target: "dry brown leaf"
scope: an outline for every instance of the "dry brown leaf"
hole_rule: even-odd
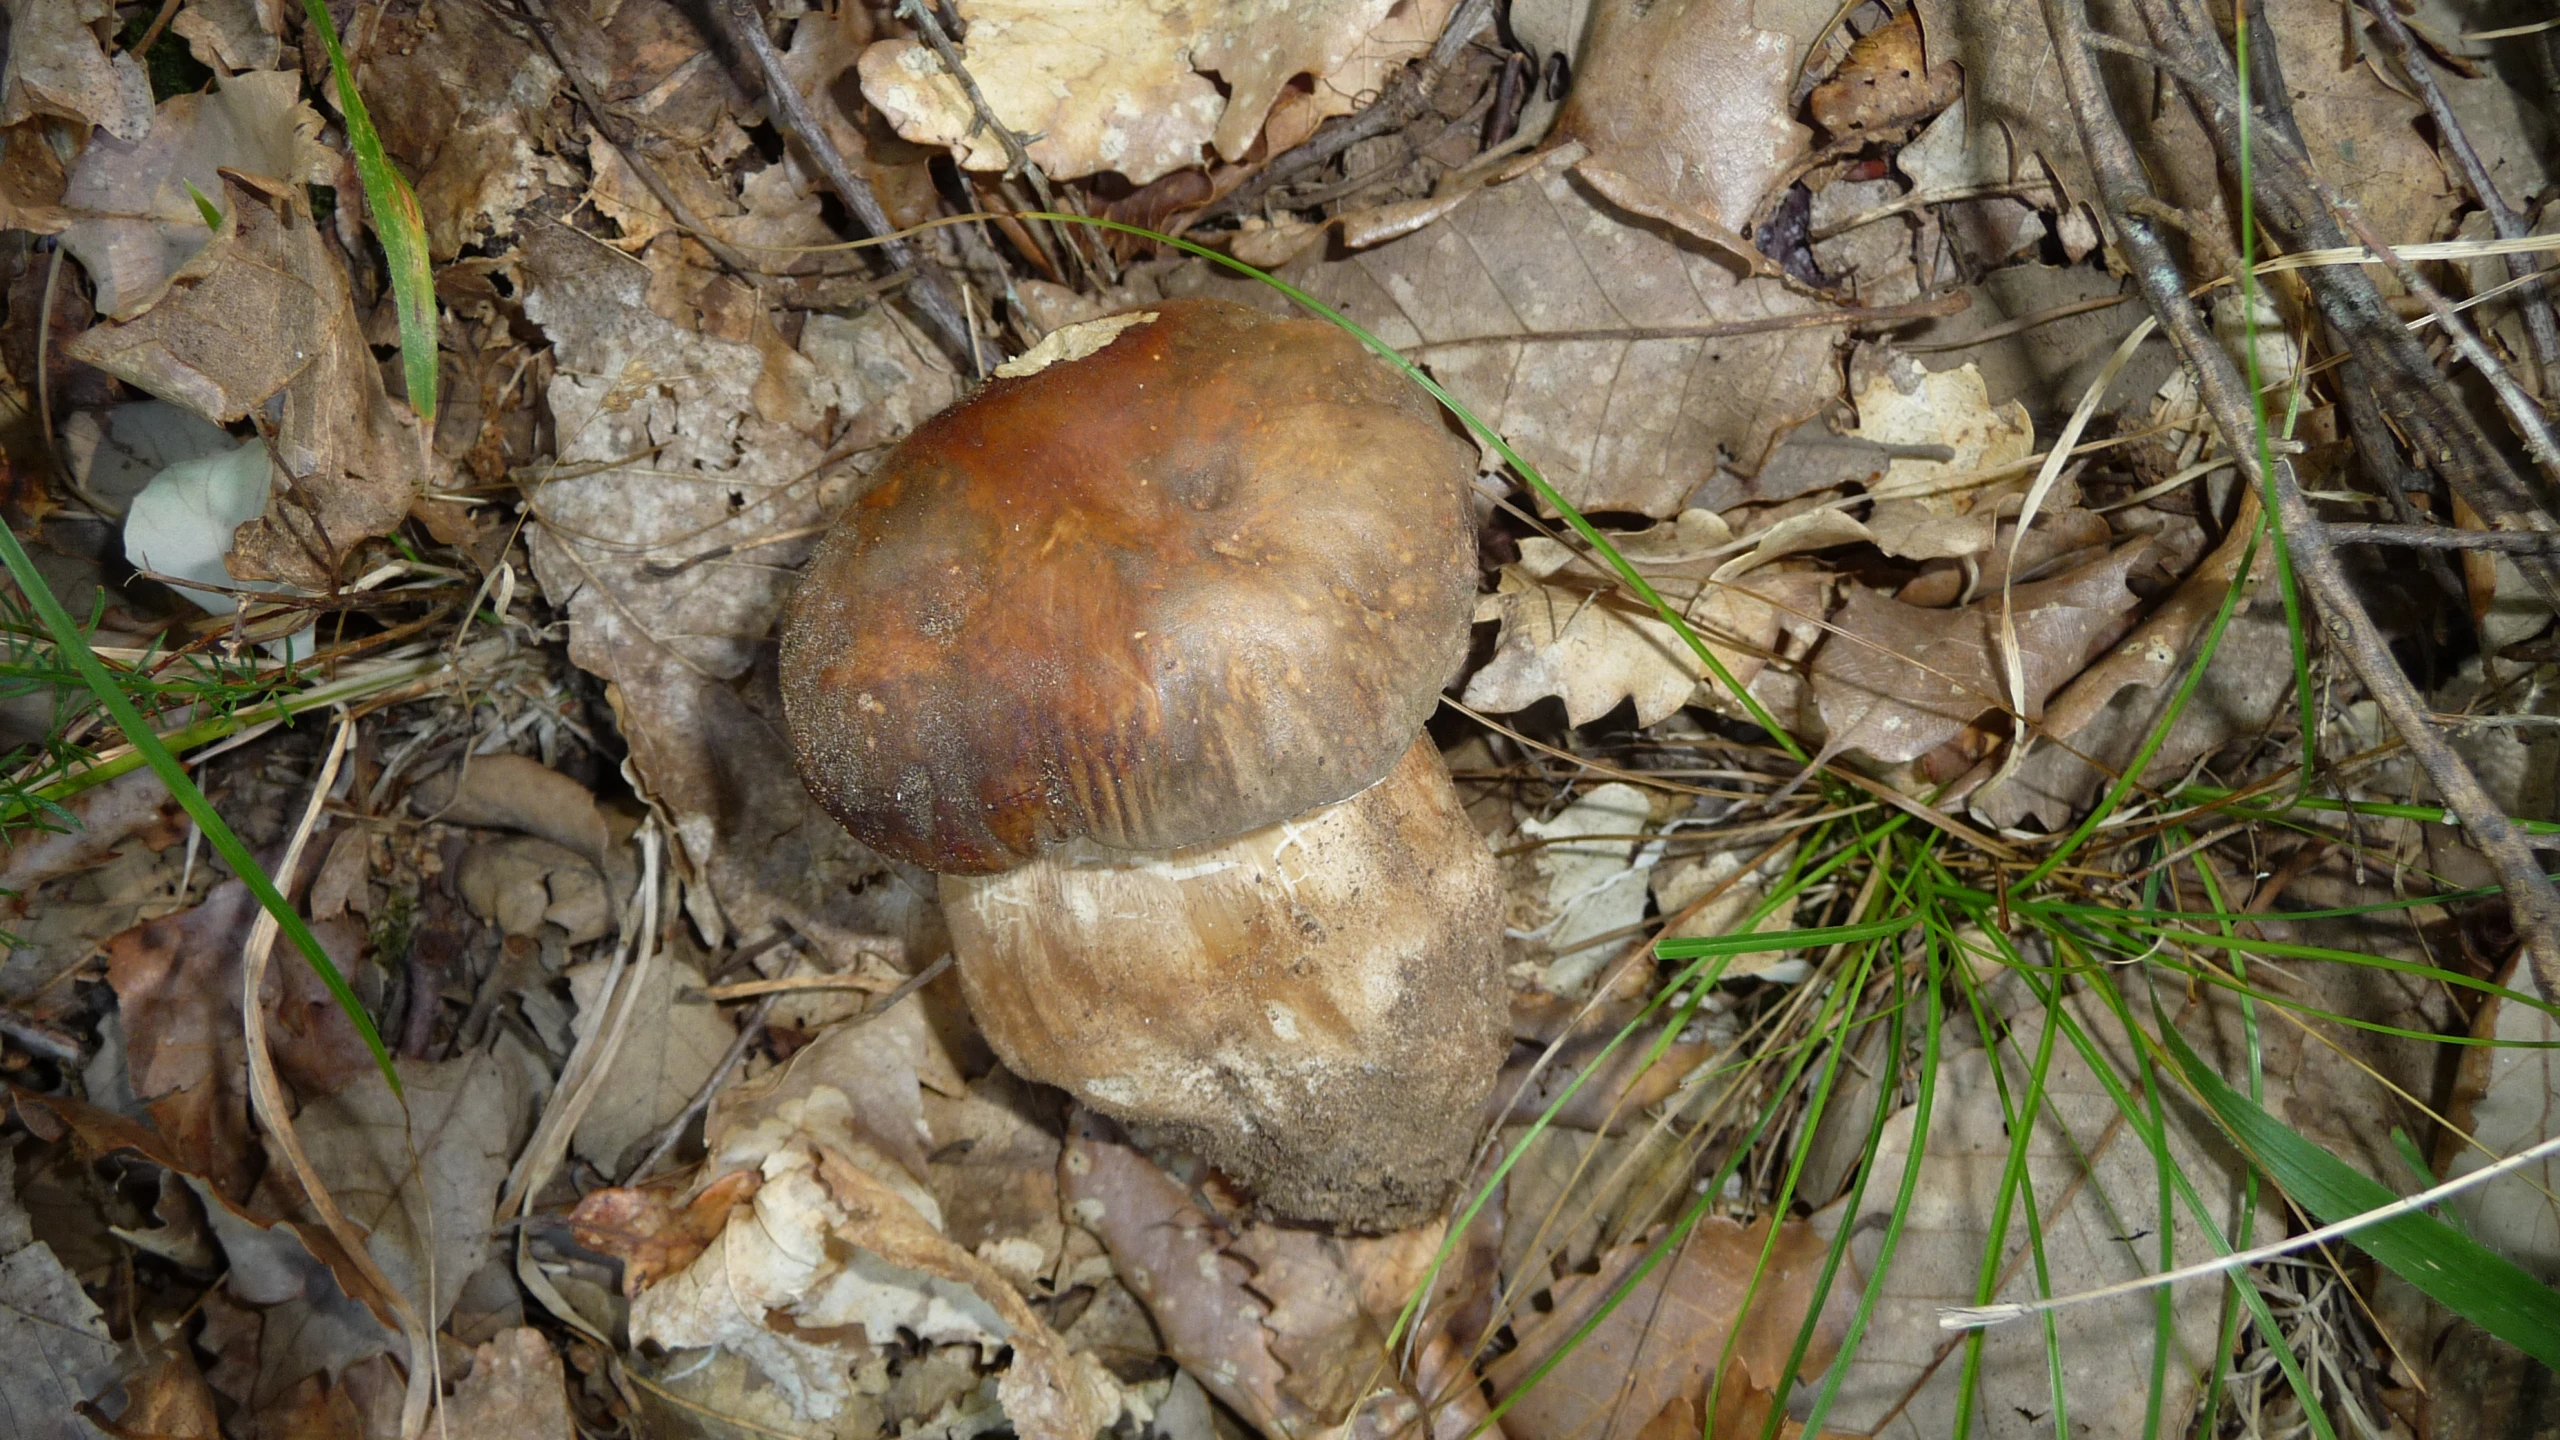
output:
[[[164,822],[175,803],[164,783],[148,770],[138,770],[64,800],[73,822],[60,830],[21,830],[10,840],[0,841],[0,892],[10,892],[7,904],[22,915],[35,888],[103,861],[137,832]],[[152,843],[155,850],[169,843],[164,839]]]
[[[281,34],[285,6],[282,0],[190,0],[170,22],[169,29],[187,41],[198,62],[226,77],[237,78],[241,73],[274,69],[282,55]]]
[[[359,52],[357,82],[386,148],[410,179],[427,232],[431,257],[449,261],[468,243],[512,233],[516,213],[542,193],[544,182],[567,183],[570,175],[560,160],[537,153],[536,144],[563,80],[539,44],[509,32],[485,6],[435,8],[431,22],[423,13],[384,12]]]
[[[32,1225],[19,1200],[15,1160],[0,1157],[0,1348],[0,1416],[11,1425],[11,1434],[33,1440],[79,1440],[91,1433],[74,1409],[104,1394],[117,1380],[122,1356],[104,1316],[48,1244],[35,1239]]]
[[[2014,173],[1999,177],[2040,184],[2039,161],[2060,183],[2065,204],[2093,203],[2098,195],[2042,15],[2035,7],[1962,0],[1916,0],[1929,62],[1959,64],[1966,79],[1966,148],[1984,156],[2007,154],[2011,136],[2022,151],[2014,156]],[[2141,33],[2118,30],[2111,12],[2096,21],[2114,33]]]
[[[1351,1437],[1385,1437],[1396,1433],[1422,1411],[1383,1347],[1384,1326],[1419,1282],[1441,1238],[1439,1224],[1370,1240],[1347,1240],[1302,1229],[1257,1224],[1234,1236],[1203,1214],[1188,1190],[1130,1145],[1110,1122],[1081,1109],[1070,1119],[1059,1185],[1072,1217],[1103,1240],[1124,1283],[1147,1305],[1170,1353],[1201,1385],[1272,1440],[1312,1440],[1351,1419]],[[1445,1409],[1448,1419],[1470,1414],[1463,1398]]]
[[[501,753],[464,757],[451,766],[428,775],[411,792],[412,811],[421,817],[450,825],[514,829],[550,841],[601,867],[613,842],[612,828],[587,787],[529,756]]]
[[[1557,1106],[1549,1118],[1551,1125],[1618,1135],[1645,1119],[1647,1110],[1672,1095],[1687,1075],[1716,1054],[1718,1043],[1701,1027],[1693,1034],[1680,1034],[1655,1057],[1652,1052],[1661,1027],[1638,1031],[1591,1070],[1598,1053],[1616,1037],[1616,1028],[1596,1030],[1570,1038],[1550,1059],[1544,1046],[1516,1051],[1496,1083],[1492,1096],[1509,1107],[1506,1123],[1530,1123]],[[1578,1091],[1556,1104],[1567,1088],[1583,1078],[1586,1070],[1593,1071]]]
[[[1633,1440],[1670,1407],[1685,1405],[1691,1417],[1699,1413],[1729,1334],[1741,1331],[1733,1361],[1717,1382],[1714,1421],[1704,1434],[1756,1434],[1804,1318],[1810,1308],[1827,1243],[1803,1220],[1782,1224],[1747,1312],[1743,1303],[1770,1237],[1767,1219],[1746,1225],[1709,1215],[1682,1238],[1660,1232],[1602,1255],[1598,1272],[1557,1284],[1554,1309],[1525,1324],[1519,1347],[1490,1365],[1486,1378],[1512,1403],[1505,1420],[1519,1440]],[[1653,1246],[1667,1242],[1678,1246],[1571,1350],[1564,1346],[1626,1279]],[[1817,1374],[1837,1349],[1849,1315],[1836,1291],[1801,1370]],[[1562,1350],[1553,1370],[1530,1386],[1527,1377]]]
[[[1756,267],[1768,266],[1750,242],[1754,229],[1775,197],[1775,189],[1811,150],[1811,133],[1792,119],[1792,88],[1808,35],[1827,17],[1827,6],[1756,0],[1671,0],[1650,6],[1598,5],[1555,134],[1589,146],[1585,176],[1616,204],[1679,225]]]
[[[221,1434],[215,1396],[194,1359],[193,1346],[181,1336],[175,1342],[154,1348],[140,1369],[125,1379],[127,1403],[114,1422],[123,1433],[163,1440],[218,1440]]]
[[[218,886],[196,907],[144,923],[107,941],[107,977],[117,997],[132,1087],[185,1172],[205,1177],[226,1200],[244,1202],[257,1178],[257,1154],[247,1114],[246,1058],[239,1018],[241,946],[259,905],[236,879]],[[308,1102],[374,1070],[368,1050],[315,974],[299,961],[269,966],[268,1034],[279,1075]],[[363,929],[343,920],[314,922],[312,929],[343,974],[361,954]]]
[[[88,147],[71,173],[60,202],[77,217],[62,239],[91,276],[99,316],[129,320],[158,300],[214,238],[195,199],[198,194],[211,199],[224,194],[218,166],[292,183],[327,183],[345,165],[342,157],[318,144],[323,118],[302,100],[299,77],[281,71],[234,76],[218,92],[174,95],[159,108],[148,135],[130,142],[103,135]]]
[[[1284,84],[1262,128],[1261,143],[1264,153],[1275,157],[1309,138],[1324,120],[1353,111],[1376,98],[1395,73],[1430,49],[1443,31],[1459,0],[1406,0],[1391,7],[1351,49],[1320,74],[1311,74],[1308,89]]]
[[[1827,407],[1839,394],[1833,329],[1791,330],[1735,336],[1636,340],[1615,334],[1635,328],[1780,319],[1821,309],[1775,280],[1738,278],[1729,260],[1642,223],[1630,223],[1570,175],[1540,171],[1478,192],[1450,217],[1412,235],[1336,260],[1305,254],[1279,273],[1425,364],[1450,392],[1508,441],[1578,509],[1671,517],[1722,462],[1741,474],[1757,469],[1778,435]],[[1175,282],[1271,308],[1280,302],[1257,283],[1221,280],[1201,270]],[[1593,332],[1590,338],[1521,342],[1522,333]]]
[[[1418,54],[1437,34],[1363,46],[1396,6],[1396,0],[1222,0],[1204,5],[1175,0],[1089,0],[1068,6],[1050,0],[965,0],[958,9],[967,29],[962,58],[993,113],[1008,126],[1031,137],[1030,156],[1061,180],[1112,170],[1141,185],[1201,161],[1204,143],[1229,160],[1243,159],[1285,89],[1296,76],[1329,77],[1368,52],[1348,84],[1361,85],[1381,64],[1378,52]],[[882,41],[864,53],[860,66],[865,92],[909,141],[951,147],[971,170],[1002,170],[1009,162],[999,139],[979,126],[966,97],[926,44],[902,39]]]
[[[569,1217],[573,1237],[579,1246],[623,1262],[623,1294],[633,1297],[666,1276],[690,1266],[726,1224],[732,1209],[752,1198],[761,1178],[755,1170],[739,1170],[723,1175],[679,1206],[664,1191],[616,1187],[594,1190],[582,1198]]]
[[[1556,569],[1545,579],[1528,563],[1503,568],[1495,593],[1479,598],[1475,619],[1501,621],[1495,654],[1469,681],[1464,697],[1469,705],[1500,712],[1518,711],[1551,694],[1564,700],[1570,723],[1584,725],[1631,699],[1638,726],[1654,724],[1688,703],[1717,703],[1725,694],[1695,651],[1649,608],[1578,565]],[[1770,571],[1736,582],[1701,582],[1696,576],[1712,562],[1700,555],[1693,564],[1663,567],[1647,576],[1739,684],[1752,687],[1778,643],[1784,620],[1797,613],[1818,613],[1826,578],[1808,571]]]
[[[910,1205],[939,1229],[945,1223],[936,1201],[922,1186],[928,1175],[921,1075],[934,1063],[935,1046],[920,1004],[904,1003],[878,1016],[838,1022],[793,1055],[789,1063],[745,1083],[728,1087],[714,1099],[705,1128],[714,1171],[751,1167],[794,1134],[812,1134],[829,1147],[848,1153],[861,1149],[896,1163]]]
[[[99,45],[98,22],[112,18],[114,8],[105,0],[7,0],[11,24],[5,72],[0,72],[0,127],[12,126],[35,115],[51,115],[101,127],[124,142],[140,140],[151,129],[153,105],[149,84],[134,56],[121,51],[110,58]]]
[[[441,1062],[396,1061],[403,1092],[397,1096],[371,1064],[334,1093],[307,1101],[293,1121],[314,1169],[343,1212],[367,1234],[366,1248],[385,1276],[415,1304],[431,1326],[440,1326],[453,1307],[463,1282],[491,1253],[489,1222],[510,1163],[532,1127],[536,1080],[526,1052],[476,1053]],[[286,1169],[280,1160],[270,1164],[270,1185],[287,1187]]]
[[[1853,587],[1848,600],[1831,619],[1834,632],[1812,662],[1811,691],[1827,733],[1826,755],[1854,748],[1887,765],[1917,759],[1963,731],[1977,716],[2003,707],[2006,688],[2001,653],[2001,598],[1997,593],[1958,610],[1922,609],[1862,587]],[[2044,699],[2121,633],[2136,598],[2123,579],[2148,542],[2137,541],[2056,579],[2015,587],[2011,595],[2026,705],[2039,713]]]
[[[1057,1181],[1060,1141],[1055,1095],[1024,1082],[999,1066],[956,1097],[923,1096],[923,1110],[936,1147],[927,1174],[953,1240],[997,1269],[1028,1295],[1040,1294],[1057,1274],[1067,1238]]]
[[[576,1433],[568,1408],[563,1365],[542,1332],[531,1328],[514,1328],[475,1348],[471,1372],[456,1384],[440,1421],[450,1434],[492,1440],[571,1440]]]
[[[710,937],[788,922],[844,970],[883,948],[871,933],[887,926],[857,889],[885,875],[881,864],[806,799],[781,733],[768,670],[754,673],[743,699],[734,683],[750,675],[805,541],[684,565],[718,550],[817,525],[861,483],[844,457],[893,439],[954,396],[954,377],[939,355],[885,308],[852,319],[810,314],[792,366],[770,377],[796,397],[789,409],[835,419],[831,433],[812,436],[764,416],[756,394],[768,381],[767,357],[755,347],[688,330],[653,314],[645,300],[650,271],[607,246],[559,225],[542,224],[525,237],[526,314],[551,334],[559,368],[549,390],[561,465],[573,474],[539,487],[529,539],[537,577],[570,617],[572,661],[605,679],[646,793],[670,815],[696,882],[686,887],[687,910]],[[650,563],[685,566],[679,574],[652,573]]]
[[[1963,1339],[1938,1328],[1937,1307],[1972,1304],[2012,1142],[1990,1054],[1977,1048],[1943,1060],[1917,1189],[1868,1331],[1848,1367],[1829,1426],[1904,1440],[1928,1440],[1954,1431]],[[2162,1269],[2160,1226],[2172,1225],[2178,1264],[2211,1254],[2192,1215],[2182,1204],[2161,1216],[2159,1172],[2152,1154],[2070,1039],[2057,1038],[2028,1149],[2027,1176],[2038,1206],[2049,1294],[2072,1293]],[[2106,1440],[2143,1434],[2157,1296],[2143,1293],[2054,1312],[2075,1429]],[[1974,1433],[1996,1440],[2049,1436],[2052,1386],[2042,1328],[2032,1321],[1985,1330]],[[1914,1145],[1915,1109],[1889,1117],[1855,1217],[1841,1203],[1817,1214],[1813,1223],[1826,1240],[1846,1224],[1852,1233],[1837,1289],[1854,1296],[1869,1282]],[[2208,1123],[2172,1107],[2167,1128],[2169,1154],[2234,1247],[2254,1239],[2234,1234],[2241,1168]],[[2216,1286],[2182,1286],[2171,1292],[2177,1331],[2165,1384],[2160,1433],[2185,1432],[2222,1301]],[[2135,1057],[2108,1007],[2083,999],[2068,1001],[2077,1022],[2118,1076],[2134,1075]],[[2027,1221],[2012,1214],[1994,1298],[2020,1301],[2038,1293],[2037,1266],[2026,1253]],[[2012,1103],[2023,1096],[2042,1015],[2029,1010],[1998,1057]]]
[[[1850,135],[1897,136],[1940,113],[1961,94],[1962,69],[1944,58],[1926,55],[1918,10],[1908,10],[1858,39],[1831,78],[1815,88],[1808,103],[1815,122],[1836,139]]]
[[[328,589],[345,554],[364,538],[390,533],[428,484],[431,460],[421,451],[415,414],[390,400],[352,300],[343,266],[315,226],[298,183],[272,195],[226,173],[220,197],[225,213],[223,233],[189,266],[193,283],[178,285],[136,321],[101,323],[66,346],[69,353],[166,400],[226,425],[282,393],[275,449],[291,487],[270,500],[266,516],[239,529],[228,564],[237,578],[282,580],[310,589]]]
[[[718,1066],[736,1034],[714,1004],[698,995],[705,978],[695,965],[673,959],[649,969],[636,999],[637,1009],[600,1092],[574,1131],[575,1151],[610,1175],[620,1176],[637,1157],[631,1147],[651,1142],[689,1103]],[[611,960],[600,957],[570,968],[565,975],[578,1010],[572,1024],[582,1040],[606,1018],[597,1005]]]

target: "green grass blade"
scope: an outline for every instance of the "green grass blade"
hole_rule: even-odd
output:
[[[2428,1215],[2412,1212],[2357,1230],[2353,1242],[2424,1293],[2555,1370],[2560,1370],[2560,1291],[2543,1284],[2511,1262]],[[2323,1225],[2394,1204],[2400,1197],[2278,1121],[2215,1074],[2173,1028],[2163,1027],[2161,1037],[2183,1076],[2251,1160]]]
[[[356,166],[388,265],[396,309],[407,391],[411,407],[431,426],[438,406],[437,309],[422,213],[411,186],[391,164],[355,84],[351,68],[323,0],[303,0],[308,24],[326,49],[338,87],[339,101]]]
[[[88,645],[87,638],[41,576],[13,531],[0,523],[0,559],[52,635],[60,653],[70,661],[146,763],[157,773],[215,850],[277,922],[282,933],[295,944],[357,1030],[395,1095],[401,1093],[400,1082],[383,1043],[369,1016],[313,934],[246,847],[229,828]]]

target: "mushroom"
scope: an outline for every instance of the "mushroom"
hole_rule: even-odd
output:
[[[1336,328],[1214,300],[1179,300],[1061,330],[905,440],[819,545],[782,621],[781,676],[786,718],[806,787],[849,831],[884,854],[939,872],[963,990],[988,1041],[1009,1067],[1204,1158],[1245,1184],[1273,1214],[1371,1229],[1412,1223],[1438,1206],[1466,1167],[1477,1118],[1506,1046],[1496,869],[1421,726],[1465,653],[1475,585],[1467,490],[1474,457],[1423,397]]]

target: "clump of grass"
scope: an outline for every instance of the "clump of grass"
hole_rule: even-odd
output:
[[[2552,1004],[2437,966],[2331,947],[2257,940],[2194,842],[2201,826],[2233,818],[2325,836],[2315,817],[2353,812],[2449,824],[2441,807],[2341,800],[2309,794],[2316,767],[2303,607],[2267,507],[2207,632],[2132,762],[2082,821],[2022,874],[1903,812],[1860,807],[1810,828],[1791,867],[1732,936],[1659,941],[1653,952],[1668,970],[1652,996],[1500,1158],[1451,1223],[1448,1241],[1396,1327],[1405,1332],[1473,1219],[1573,1095],[1622,1047],[1641,1046],[1659,1060],[1737,955],[1784,950],[1821,956],[1790,1024],[1719,1077],[1725,1096],[1759,1096],[1756,1111],[1732,1115],[1723,1154],[1652,1247],[1565,1348],[1581,1342],[1681,1245],[1763,1147],[1792,1136],[1769,1170],[1778,1183],[1747,1203],[1783,1216],[1853,1049],[1882,1024],[1888,1073],[1914,1095],[1914,1146],[1838,1359],[1816,1383],[1804,1433],[1820,1433],[1875,1310],[1912,1210],[1950,1019],[1963,1015],[1990,1044],[2014,1049],[2032,1032],[2020,1090],[1995,1066],[2012,1143],[1973,1302],[1987,1305],[2000,1285],[2009,1236],[2022,1231],[2038,1292],[2050,1299],[2052,1278],[2025,1159],[2054,1055],[2066,1044],[2107,1090],[2127,1133],[2152,1157],[2161,1212],[2159,1269],[2175,1268],[2171,1213],[2184,1212],[2217,1255],[2231,1255],[2255,1227],[2261,1177],[2325,1219],[2388,1202],[2388,1193],[2265,1112],[2258,1025],[2264,1006],[2386,1034],[2412,1033],[2379,1021],[2313,1012],[2251,980],[2252,955],[2382,969],[2560,1014]],[[2150,794],[2138,782],[2196,692],[2263,558],[2272,554],[2300,692],[2302,751],[2291,785],[2234,790],[2193,781]],[[2413,1215],[2375,1227],[2367,1252],[2482,1327],[2560,1365],[2560,1295],[2432,1217]],[[1496,453],[1693,652],[1785,753],[1803,763],[1808,751],[1742,689],[1678,611],[1521,456],[1436,382],[1355,323],[1284,281],[1194,243],[1120,223],[1046,211],[1025,217],[1115,230],[1203,258],[1267,285],[1357,338],[1435,397]],[[2249,1161],[2236,1244],[2171,1151],[2162,1096],[2173,1087],[2202,1102]],[[2244,1324],[2277,1366],[2315,1437],[2336,1437],[2318,1387],[2253,1272],[2227,1273],[2223,1345],[2205,1405],[2210,1415]],[[2237,1086],[2194,1057],[2159,1001],[2201,985],[2235,996],[2249,1044]],[[2145,876],[2137,903],[2094,891],[2071,865],[2104,829],[2113,860]],[[2166,1290],[2148,1352],[2147,1435],[2161,1431],[2174,1336]],[[2100,1007],[2137,1045],[2129,1068],[2101,1049],[2066,999]],[[1774,1440],[1823,1306],[1818,1299],[1801,1326],[1762,1440]],[[2067,1433],[2070,1402],[2060,1341],[2049,1315],[2041,1317],[2056,1432]],[[1983,1333],[1962,1341],[1959,1435],[1979,1410]],[[2346,919],[2496,895],[2443,887],[2428,896],[2316,913]],[[1985,971],[2018,977],[2042,1022],[2029,1024],[1988,994]],[[1889,1106],[1878,1103],[1849,1193],[1852,1214],[1863,1198]],[[1807,906],[1812,925],[1751,934],[1769,916],[1826,886],[1832,900]],[[1826,1296],[1841,1273],[1852,1227],[1842,1226],[1825,1255],[1819,1290]],[[2165,885],[2178,869],[2192,871],[2204,908],[2186,908]],[[1859,795],[1825,774],[1826,800],[1845,808]],[[2153,811],[2147,823],[2109,827],[2137,800]],[[2261,410],[2260,453],[2272,450]]]

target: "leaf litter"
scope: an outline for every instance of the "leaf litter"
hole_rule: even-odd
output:
[[[40,812],[64,834],[10,825],[1,972],[15,1162],[0,1190],[0,1325],[43,1365],[0,1383],[25,1433],[398,1434],[404,1304],[444,1330],[444,1424],[494,1434],[2041,1434],[2058,1390],[2083,1430],[2179,1428],[2200,1406],[2221,1291],[2173,1292],[2174,1338],[2151,1393],[2147,1297],[1988,1332],[1976,1363],[1939,1307],[2130,1279],[2209,1250],[2108,1081],[2143,1073],[2135,1034],[2102,1002],[2109,980],[2041,1004],[1971,931],[1923,1137],[1915,1054],[1847,1002],[1854,1069],[1785,1190],[1795,1048],[1841,981],[1838,945],[1770,943],[1658,1016],[1652,946],[1842,920],[1874,885],[1823,867],[1887,795],[1966,844],[2067,833],[2138,757],[2190,664],[2200,683],[2133,781],[2283,783],[2293,642],[2264,554],[2207,658],[2254,517],[2196,417],[2195,390],[2144,351],[2094,423],[2062,424],[2134,320],[2079,122],[2035,12],[1951,1],[1168,6],[964,1],[778,14],[772,39],[828,140],[900,225],[961,209],[1063,205],[1186,228],[1349,316],[1516,445],[1682,622],[1676,627],[1488,454],[1479,502],[1478,648],[1451,693],[1493,721],[1438,731],[1471,821],[1501,855],[1513,1038],[1466,1212],[1382,1236],[1277,1224],[1196,1160],[1003,1069],[946,981],[933,876],[870,853],[806,797],[780,729],[771,630],[816,532],[867,487],[886,448],[1058,324],[1187,294],[1272,295],[1196,259],[1067,227],[971,221],[916,238],[964,297],[975,343],[951,354],[850,238],[824,162],[771,103],[719,16],[656,1],[371,14],[354,78],[417,197],[449,379],[472,377],[432,435],[411,414],[338,100],[284,8],[215,0],[155,18],[101,5],[13,6],[0,142],[9,239],[8,495],[56,587],[100,599],[96,640],[118,664],[274,666],[366,647],[421,660],[489,646],[469,680],[392,692],[288,888],[401,1055],[397,1097],[306,971],[273,965],[260,1003],[301,1148],[369,1268],[250,1114],[239,948],[256,911],[143,771]],[[2368,816],[2272,857],[2235,825],[2105,891],[2190,907],[2248,903],[2239,962],[2182,952],[2178,1025],[2302,1133],[2409,1189],[2411,1164],[2461,1175],[2547,1134],[2554,1091],[2516,938],[2480,907],[2421,906],[2405,931],[2283,914],[2361,907],[2486,873],[2469,850],[2403,815]],[[2266,9],[2315,166],[2388,236],[2432,240],[2464,223],[2409,81],[2352,14],[2281,0]],[[2455,603],[2374,570],[2440,710],[2519,816],[2549,794],[2547,612],[2502,558]],[[316,758],[310,726],[206,703],[168,722],[212,727],[198,774],[262,853],[279,854]],[[2237,239],[2210,133],[2179,104],[2137,139],[2200,263],[2227,275]],[[2454,108],[2519,190],[2530,124],[2459,21],[2427,30]],[[2318,670],[2355,799],[2431,803],[2349,676]],[[2365,1400],[2387,1410],[2449,1317],[2378,1286]],[[2160,1148],[2235,1245],[2238,1161],[2173,1093]],[[2550,1218],[2526,1178],[2451,1207],[2475,1234],[2549,1278]],[[2386,949],[2514,992],[2471,1008],[2273,948]],[[2334,499],[2364,481],[2325,408],[2297,446],[2305,482]],[[538,1131],[562,1154],[520,1220],[498,1202]],[[35,735],[111,740],[38,678]],[[2426,1043],[2288,1015],[2504,1042],[2435,1067]],[[2044,1027],[2064,1021],[2038,1114],[2017,1115]],[[2226,1375],[2225,1405],[2282,1397],[2264,1359]],[[2083,448],[2023,517],[2035,464],[2057,435]],[[2422,1139],[2389,1144],[2355,1117],[2388,1112]]]

